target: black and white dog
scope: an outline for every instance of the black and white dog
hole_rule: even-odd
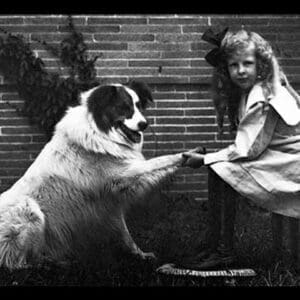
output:
[[[144,258],[153,257],[154,253],[144,253],[133,241],[125,222],[125,212],[129,204],[141,198],[168,175],[174,173],[182,164],[185,159],[181,153],[162,156],[147,160],[142,156],[143,131],[147,126],[147,122],[142,112],[146,107],[148,101],[152,101],[151,91],[147,85],[141,82],[134,81],[127,86],[118,84],[98,86],[81,94],[80,105],[68,109],[65,115],[57,125],[53,137],[26,172],[11,188],[0,195],[0,265],[12,269],[24,267],[32,262],[40,259],[44,256],[57,261],[64,260],[71,253],[78,243],[85,243],[88,238],[93,239],[98,227],[118,234],[119,239],[131,252]]]

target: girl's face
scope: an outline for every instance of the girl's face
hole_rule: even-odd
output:
[[[234,84],[246,92],[250,90],[256,82],[257,74],[257,66],[255,52],[254,48],[251,44],[250,46],[242,50],[236,52],[228,59],[227,64],[229,74],[231,79]]]

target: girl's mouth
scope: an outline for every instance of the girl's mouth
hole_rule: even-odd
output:
[[[242,83],[244,83],[248,81],[248,78],[239,78],[238,81]]]

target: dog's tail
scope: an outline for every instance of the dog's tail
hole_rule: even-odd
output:
[[[28,259],[35,256],[38,252],[43,244],[43,235],[45,221],[44,216],[37,203],[33,199],[26,197],[19,200],[13,203],[1,203],[0,210],[0,266],[6,267],[10,270],[25,267],[28,263]]]

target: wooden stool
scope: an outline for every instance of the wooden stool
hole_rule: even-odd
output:
[[[298,242],[299,238],[299,219],[285,216],[273,213],[271,217],[272,223],[273,248],[274,252],[281,254],[283,247],[284,225],[286,221],[288,230],[288,248],[296,265],[296,267],[300,267],[300,259]]]

